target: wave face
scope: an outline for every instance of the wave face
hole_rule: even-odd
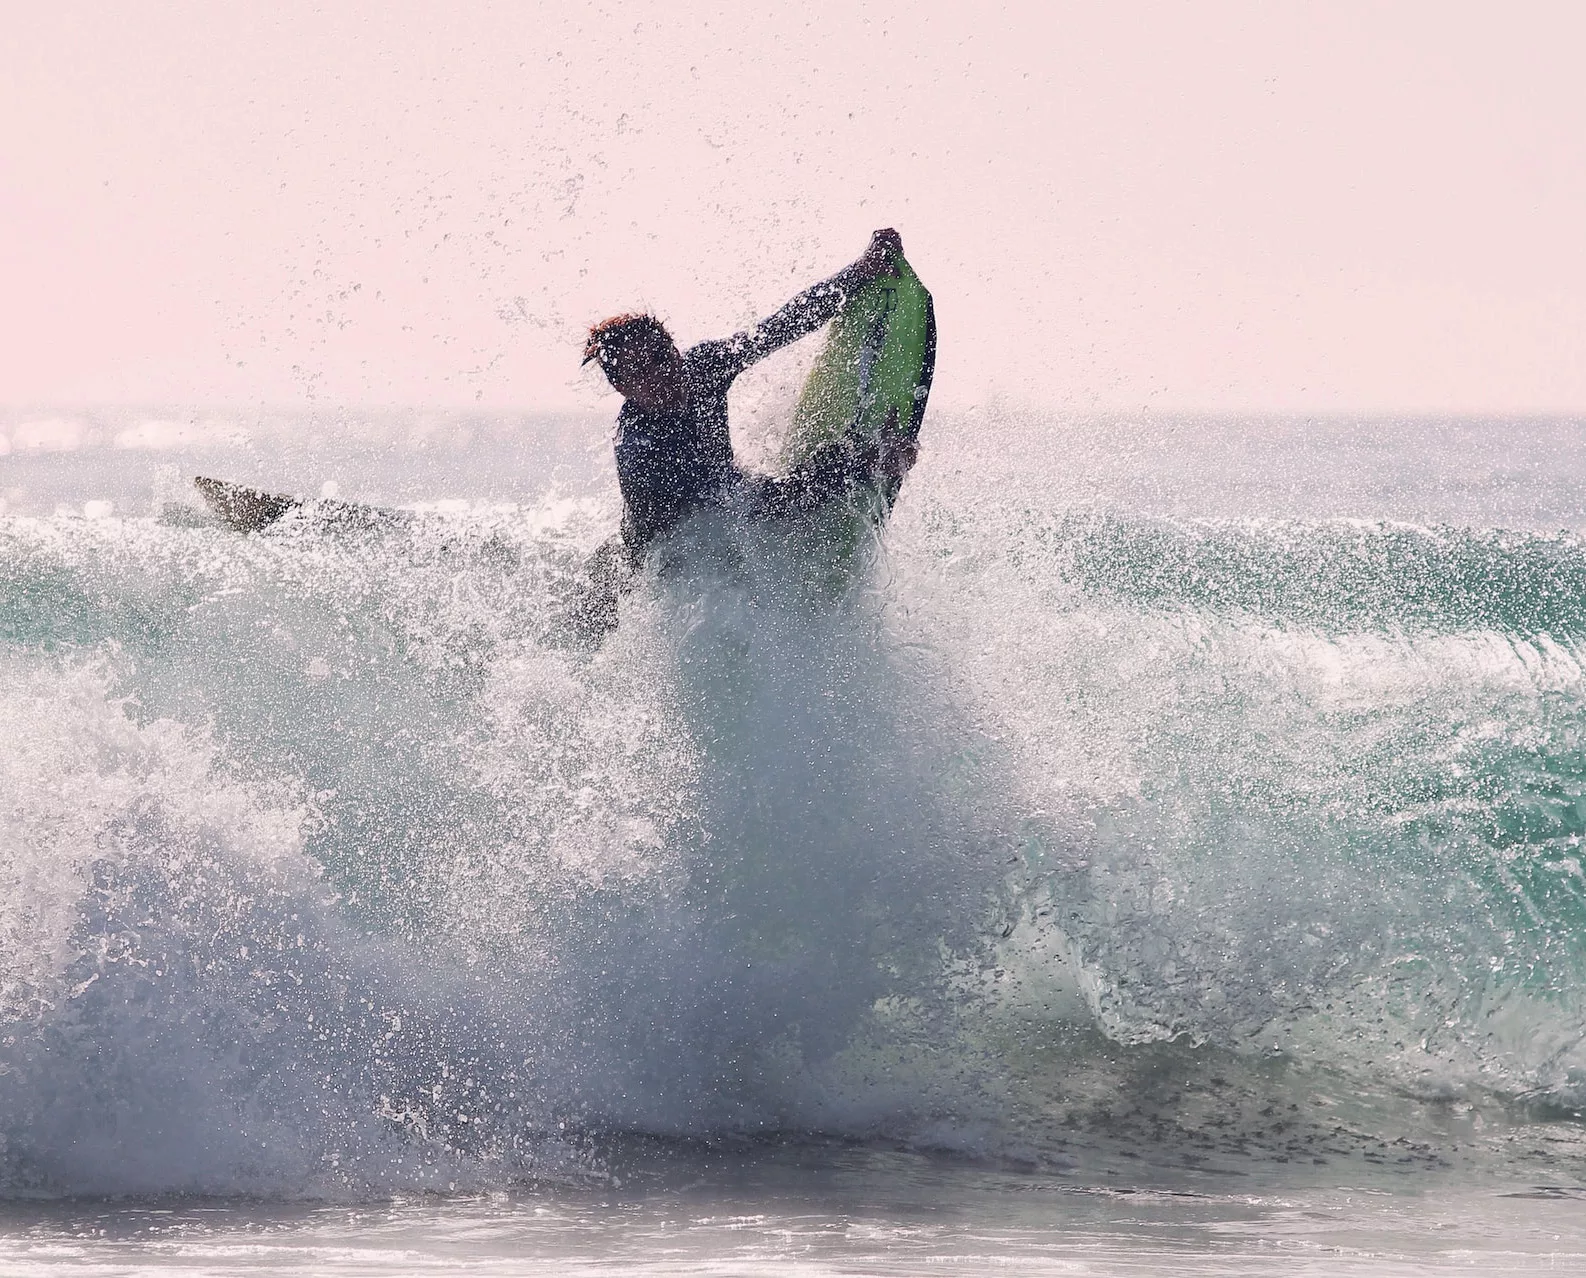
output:
[[[615,1140],[736,1138],[790,1132],[926,1145],[1072,1168],[1136,1159],[1226,1171],[1250,1160],[1356,1167],[1445,1164],[1499,1118],[1571,1158],[1586,1091],[1586,701],[1586,545],[1578,535],[1326,517],[1151,513],[1046,487],[989,482],[986,462],[947,449],[921,466],[885,537],[841,589],[779,530],[700,518],[656,557],[600,649],[577,642],[567,621],[583,558],[614,518],[599,493],[421,513],[410,525],[333,535],[306,516],[245,538],[178,511],[151,518],[0,517],[0,1193],[359,1193],[474,1186],[609,1167]]]

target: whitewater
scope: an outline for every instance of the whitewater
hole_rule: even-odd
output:
[[[1065,418],[989,407],[928,418],[922,457],[886,530],[842,573],[784,529],[706,513],[660,547],[599,645],[572,623],[584,559],[617,523],[608,424],[591,418],[417,413],[157,414],[127,410],[0,417],[0,1273],[805,1272],[1586,1273],[1586,420]],[[411,520],[348,530],[305,510],[247,537],[218,525],[190,488],[193,474],[405,508]],[[761,466],[777,443],[750,433],[740,451]]]

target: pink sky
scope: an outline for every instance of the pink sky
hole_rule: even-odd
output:
[[[421,405],[548,408],[604,406],[601,382],[576,367],[581,326],[614,310],[654,306],[685,341],[729,331],[855,255],[874,225],[895,224],[938,301],[943,341],[938,395],[958,405],[996,400],[1077,410],[1581,412],[1586,400],[1586,9],[1575,3],[1062,4],[414,3],[409,0],[216,4],[58,1],[9,5],[0,50],[0,404]]]

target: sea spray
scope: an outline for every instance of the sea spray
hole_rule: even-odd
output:
[[[1580,680],[1572,537],[1332,520],[1177,519],[955,486],[928,466],[847,589],[804,592],[795,548],[771,526],[700,520],[642,573],[609,640],[591,648],[566,623],[583,556],[610,528],[609,506],[550,493],[541,504],[424,512],[409,527],[330,537],[306,519],[245,539],[193,518],[0,521],[0,633],[6,642],[5,828],[3,1171],[7,1192],[373,1193],[600,1172],[616,1138],[717,1139],[795,1132],[931,1145],[1060,1165],[1091,1157],[1347,1159],[1408,1139],[1421,1166],[1449,1107],[1576,1107],[1582,1102]]]
[[[1031,857],[1029,911],[1062,934],[1098,1023],[1118,1042],[1181,1037],[1249,1053],[1278,1052],[1429,1094],[1488,1088],[1579,1106],[1583,1081],[1581,806],[1581,669],[1569,581],[1583,560],[1577,539],[1359,525],[1143,520],[1107,512],[998,522],[998,535],[926,508],[905,591],[919,601],[948,597],[934,582],[952,579],[956,598],[927,623],[973,659],[958,674],[989,725],[1007,736],[1032,808],[1063,814],[1070,838]]]
[[[41,777],[23,777],[14,847],[48,865],[86,867],[46,894],[51,934],[19,936],[11,960],[18,986],[61,968],[62,994],[17,1017],[12,1180],[45,1188],[248,1188],[278,1178],[313,1185],[457,1182],[455,1159],[529,1175],[569,1129],[699,1134],[821,1128],[865,1109],[868,1128],[908,1122],[918,1096],[862,1106],[841,1055],[873,1029],[879,1002],[908,1003],[910,1033],[921,1034],[944,990],[944,953],[972,954],[997,881],[987,862],[997,849],[929,682],[892,660],[873,593],[861,588],[812,612],[780,590],[789,551],[772,529],[698,528],[745,571],[659,569],[627,601],[624,627],[600,650],[570,641],[556,614],[578,562],[576,533],[530,513],[432,521],[402,532],[325,539],[307,524],[246,540],[212,528],[135,523],[117,536],[104,526],[19,521],[11,530],[13,659],[75,683],[78,714],[134,743],[160,742],[194,761],[163,797],[104,765],[104,751],[73,736],[56,751],[82,800],[68,828]],[[165,809],[239,804],[243,794],[278,833],[269,864],[289,867],[295,887],[260,888],[248,823],[234,818],[183,843]],[[78,1046],[78,1070],[38,1096],[23,1065],[63,1034]],[[150,1117],[140,1160],[111,1159],[121,1104]],[[80,1107],[96,1153],[78,1158],[74,1139],[48,1137],[50,1114]],[[211,1135],[200,1143],[169,1124],[178,1111]],[[112,954],[114,973],[80,975],[91,954]],[[144,1102],[143,1088],[166,1088],[181,1103]]]

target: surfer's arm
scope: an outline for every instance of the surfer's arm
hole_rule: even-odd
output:
[[[894,230],[887,229],[874,232],[870,244],[860,258],[834,275],[801,292],[770,316],[722,343],[721,359],[733,375],[794,341],[815,331],[835,316],[845,300],[864,285],[889,269],[891,256],[902,252],[901,239]]]

